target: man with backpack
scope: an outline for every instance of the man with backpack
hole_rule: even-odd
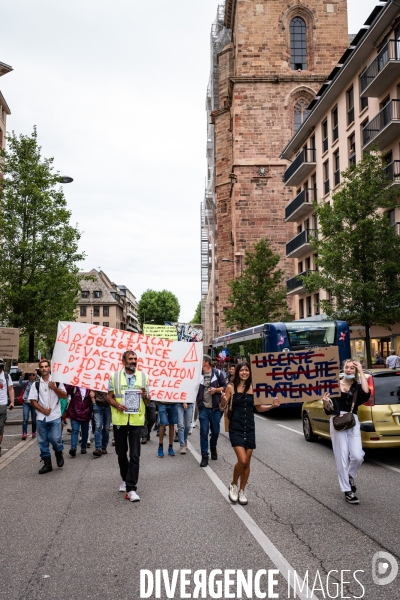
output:
[[[7,421],[7,410],[8,400],[10,400],[10,411],[14,406],[14,390],[12,381],[10,375],[4,371],[4,363],[3,359],[0,359],[0,457],[1,455],[1,447],[3,436],[5,422]]]
[[[145,421],[145,407],[150,401],[147,374],[137,370],[137,354],[129,349],[122,356],[123,369],[112,374],[109,381],[107,400],[111,408],[115,447],[119,465],[122,482],[118,490],[126,493],[126,499],[135,502],[141,500],[136,492],[138,481],[142,431]],[[128,451],[129,444],[129,461],[127,455]]]
[[[29,394],[28,399],[36,410],[37,420],[37,438],[40,451],[40,457],[43,462],[43,467],[39,470],[39,474],[44,474],[53,471],[50,450],[50,443],[55,453],[57,465],[60,469],[64,464],[62,436],[60,399],[67,399],[67,393],[63,383],[55,383],[52,379],[50,372],[50,362],[46,359],[42,359],[39,363],[39,367],[41,375],[40,380],[32,385]]]

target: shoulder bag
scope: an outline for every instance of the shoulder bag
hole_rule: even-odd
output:
[[[352,405],[350,411],[341,415],[334,416],[332,420],[333,427],[337,431],[344,431],[353,428],[355,425],[355,417],[353,413],[353,410],[356,402],[356,398],[358,393],[358,388],[354,393]]]

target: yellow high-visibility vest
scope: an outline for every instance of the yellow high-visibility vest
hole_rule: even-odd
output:
[[[120,404],[123,403],[124,395],[124,390],[133,389],[137,390],[143,387],[148,388],[148,375],[143,372],[135,371],[135,383],[132,389],[128,387],[125,369],[120,370],[113,374],[110,379],[114,395],[116,402]],[[129,424],[135,426],[143,426],[145,422],[145,403],[141,397],[139,413],[135,414],[126,414],[111,405],[112,421],[113,425],[119,426]]]

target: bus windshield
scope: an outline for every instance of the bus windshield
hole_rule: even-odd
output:
[[[311,327],[305,322],[302,323],[294,322],[285,323],[290,347],[294,351],[299,348],[303,349],[309,347],[331,345],[335,345],[335,333],[336,329],[335,322],[322,322],[317,325],[314,321]]]

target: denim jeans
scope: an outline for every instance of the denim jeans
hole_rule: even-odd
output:
[[[211,430],[210,447],[212,450],[216,449],[218,439],[220,431],[220,422],[222,415],[222,411],[204,407],[199,411],[200,431],[200,438],[201,454],[208,456],[208,438],[209,430]]]
[[[80,428],[82,429],[82,433],[81,448],[86,449],[88,439],[89,427],[89,421],[79,421],[71,419],[71,426],[72,430],[71,437],[71,448],[76,450],[78,442],[79,432]]]
[[[179,442],[181,447],[186,444],[191,424],[193,412],[193,403],[187,404],[187,408],[188,409],[184,410],[182,402],[177,404],[178,416],[178,432]]]
[[[111,407],[102,407],[95,404],[93,407],[93,413],[95,425],[94,437],[95,441],[95,448],[101,450],[107,448],[109,441],[109,434],[111,419]]]
[[[36,433],[36,411],[30,403],[24,402],[23,405],[23,421],[22,430],[23,434],[27,434],[28,426],[28,422],[30,414],[31,414],[32,426],[32,433]]]
[[[41,459],[51,457],[49,444],[52,445],[54,452],[61,452],[64,448],[61,435],[61,418],[48,422],[47,423],[46,418],[43,420],[37,420],[37,439],[40,451],[40,455]]]

